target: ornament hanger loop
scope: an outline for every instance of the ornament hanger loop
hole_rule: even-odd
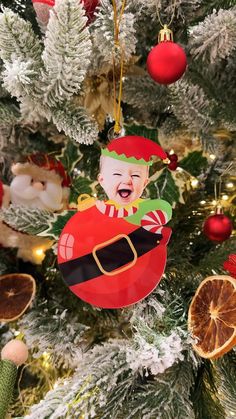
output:
[[[166,24],[163,23],[161,18],[160,15],[158,6],[157,1],[157,0],[156,1],[155,3],[156,7],[156,11],[158,19],[158,20],[160,24],[163,28],[168,27],[172,24],[175,14],[176,6],[176,1],[178,0],[174,0],[173,5],[173,10],[172,15],[169,22]]]

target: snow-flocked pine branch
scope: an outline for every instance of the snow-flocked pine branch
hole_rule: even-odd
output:
[[[90,62],[91,50],[91,43],[89,31],[86,25],[87,19],[84,14],[84,7],[76,0],[62,1],[58,0],[50,14],[50,18],[47,28],[45,40],[45,48],[42,56],[46,70],[44,74],[45,90],[44,101],[50,106],[55,106],[56,102],[61,102],[70,97],[81,89],[81,84],[86,74],[87,68]]]
[[[231,8],[233,9],[225,10],[220,9],[218,12],[214,11],[211,15],[207,16],[203,22],[201,22],[190,30],[190,48],[191,52],[194,57],[201,57],[204,62],[209,62],[215,64],[221,60],[229,56],[236,47],[236,7]]]
[[[71,102],[63,103],[59,106],[52,109],[52,117],[53,121],[56,125],[59,131],[63,131],[76,143],[88,144],[92,144],[97,138],[98,132],[98,128],[96,123],[88,114],[85,108],[77,106]]]

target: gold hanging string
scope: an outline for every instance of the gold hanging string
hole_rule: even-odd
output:
[[[178,0],[174,0],[173,5],[173,10],[172,15],[169,22],[166,24],[163,23],[160,16],[159,9],[157,4],[157,0],[155,3],[156,7],[156,11],[158,19],[159,22],[162,27],[164,28],[165,24],[168,28],[172,23],[175,15],[176,5],[176,1]]]
[[[120,123],[121,111],[122,89],[123,85],[123,81],[124,55],[124,51],[120,44],[119,37],[121,21],[125,10],[126,0],[122,0],[122,4],[120,13],[118,18],[116,0],[112,0],[114,15],[114,45],[112,57],[113,65],[113,83],[114,105],[114,116],[115,120],[114,131],[115,134],[119,134],[121,129]],[[120,68],[119,87],[119,91],[118,102],[116,99],[116,82],[115,55],[118,49],[121,49]]]
[[[116,0],[112,0],[113,9],[114,15],[113,19],[114,23],[114,33],[115,45],[119,46],[119,38],[120,26],[122,18],[124,13],[126,2],[126,0],[123,0],[122,3],[121,10],[118,18]]]

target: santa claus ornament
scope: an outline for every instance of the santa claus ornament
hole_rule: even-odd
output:
[[[2,207],[8,208],[9,204],[35,209],[33,208],[55,212],[60,211],[66,208],[68,203],[70,179],[61,163],[54,158],[42,153],[36,153],[26,157],[20,162],[12,164],[12,172],[14,177],[9,187],[4,185],[0,187]],[[52,241],[42,237],[31,235],[14,230],[4,223],[0,222],[0,244],[4,247],[11,247],[18,248],[17,256],[25,261],[29,261],[36,264],[41,264],[45,255],[45,251],[52,246]]]
[[[52,9],[53,8],[55,4],[55,0],[32,0],[33,6],[35,10],[38,22],[41,28],[44,29],[46,28],[50,15],[50,9]],[[82,2],[85,9],[86,15],[88,19],[88,24],[89,24],[93,21],[94,17],[94,13],[96,8],[99,4],[99,0],[77,0],[81,2]]]
[[[78,209],[78,213],[73,216],[66,225],[61,234],[58,247],[58,261],[61,272],[66,283],[72,292],[85,301],[93,305],[104,308],[120,308],[136,303],[150,294],[160,281],[165,269],[167,253],[167,246],[171,233],[171,229],[163,226],[171,219],[172,209],[169,203],[161,199],[145,200],[139,198],[148,182],[149,167],[157,156],[168,163],[167,155],[160,146],[148,139],[136,136],[126,136],[111,141],[107,148],[103,149],[100,161],[100,171],[98,179],[108,198],[105,202],[89,198],[87,205],[85,200]]]
[[[60,161],[56,160],[55,158],[43,153],[37,153],[25,157],[21,162],[13,164],[12,171],[14,177],[10,185],[11,204],[27,206],[29,208],[33,208],[44,209],[50,211],[57,211],[62,210],[69,193],[70,179]]]
[[[187,60],[185,52],[182,47],[173,41],[173,34],[171,30],[165,24],[163,28],[159,33],[158,39],[158,43],[151,51],[148,56],[147,61],[147,68],[148,72],[153,80],[160,84],[168,85],[173,83],[180,79],[184,73],[187,65]]]

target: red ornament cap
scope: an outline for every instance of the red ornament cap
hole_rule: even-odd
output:
[[[166,24],[162,27],[164,28],[160,30],[158,36],[158,42],[173,41],[173,32],[169,29],[167,25]]]
[[[167,159],[167,155],[163,149],[157,144],[151,140],[140,136],[126,136],[124,137],[120,137],[111,141],[108,145],[107,148],[102,150],[102,155],[111,157],[119,160],[126,161],[132,163],[144,165],[152,165],[156,157],[160,157],[163,161]]]
[[[232,277],[236,279],[236,254],[231,254],[230,256],[229,254],[228,260],[224,262],[223,266],[225,270],[226,270],[230,273]]]

